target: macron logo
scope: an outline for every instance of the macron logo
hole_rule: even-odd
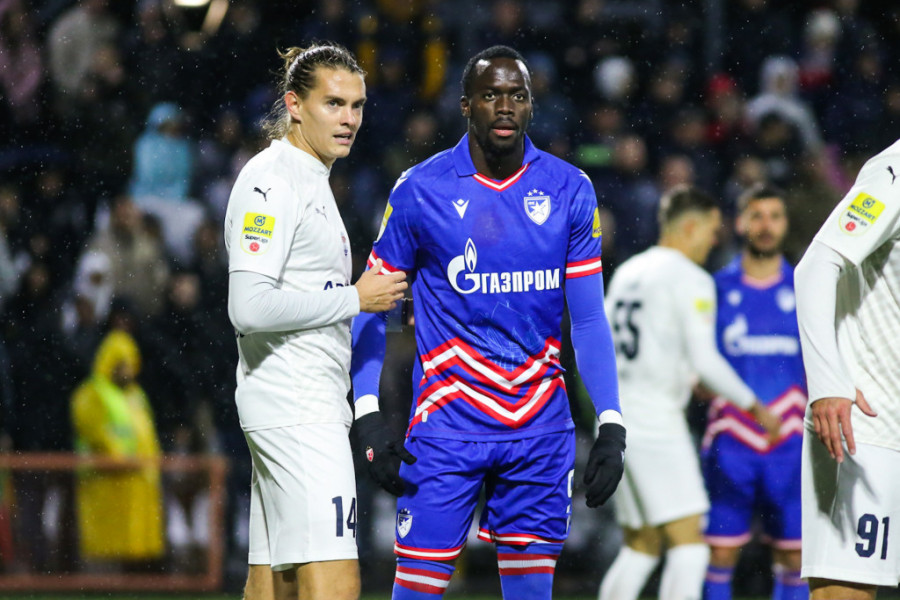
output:
[[[469,200],[458,199],[453,202],[454,207],[461,218],[463,218],[467,208]]]

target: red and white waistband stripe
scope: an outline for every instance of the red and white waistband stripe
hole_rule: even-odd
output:
[[[451,574],[442,572],[411,568],[400,565],[398,565],[395,575],[395,584],[420,592],[440,595],[444,593],[450,581]]]
[[[525,545],[535,543],[563,544],[564,540],[548,538],[532,534],[518,533],[502,534],[487,530],[480,527],[477,536],[481,540],[489,542],[493,542],[499,545]]]
[[[728,432],[750,447],[760,452],[771,450],[773,446],[769,442],[766,435],[751,428],[741,421],[730,416],[726,416],[710,424],[705,432],[702,443],[703,448],[707,448],[718,434]],[[803,434],[803,418],[792,414],[787,420],[783,421],[779,431],[779,442],[780,442],[795,434]]]
[[[600,256],[595,258],[567,263],[565,272],[566,278],[576,278],[591,275],[602,272],[602,260]]]
[[[460,365],[480,383],[506,391],[512,391],[517,387],[537,381],[542,378],[551,366],[559,366],[560,342],[552,338],[548,338],[540,352],[526,358],[522,365],[510,372],[489,360],[459,338],[453,338],[420,357],[425,377],[436,375],[453,366]]]
[[[373,268],[376,260],[381,259],[382,261],[382,268],[380,272],[382,274],[388,274],[403,271],[391,265],[377,254],[374,250],[372,250],[367,260],[367,268]]]
[[[394,547],[394,553],[399,556],[416,559],[426,559],[442,561],[453,560],[459,556],[462,550],[463,545],[454,548],[446,549],[430,549],[410,547],[395,542]]]
[[[515,428],[525,423],[546,404],[557,388],[564,384],[561,375],[545,379],[534,385],[523,398],[521,404],[513,405],[492,395],[486,391],[476,389],[456,375],[450,375],[426,389],[427,397],[424,392],[419,398],[414,416],[410,423],[410,427],[420,422],[426,412],[433,412],[453,400],[462,399],[482,412],[489,415],[508,426]]]
[[[557,555],[526,554],[498,553],[498,567],[500,575],[521,575],[537,573],[545,573],[554,574],[557,559]]]
[[[765,434],[761,431],[754,418],[747,412],[729,403],[721,397],[716,397],[711,404],[709,414],[709,424],[704,434],[702,444],[704,448],[708,447],[719,433],[728,432],[747,445],[760,452],[772,449]],[[779,442],[797,434],[802,435],[804,414],[807,401],[806,395],[797,387],[792,387],[767,406],[771,411],[783,419],[779,435]]]
[[[503,181],[497,181],[489,178],[479,173],[475,173],[473,177],[476,181],[489,188],[495,191],[503,191],[511,186],[518,181],[528,168],[531,163],[527,163],[512,175]]]

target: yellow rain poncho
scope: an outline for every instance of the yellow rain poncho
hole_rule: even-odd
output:
[[[121,331],[114,331],[105,337],[96,354],[92,376],[81,384],[73,393],[71,408],[77,448],[82,455],[135,459],[159,457],[160,451],[151,410],[144,392],[134,379],[140,369],[140,353],[132,337]],[[146,560],[161,557],[164,551],[163,520],[159,468],[155,463],[113,471],[87,468],[79,473],[77,488],[77,504],[82,558],[89,559],[118,560]]]

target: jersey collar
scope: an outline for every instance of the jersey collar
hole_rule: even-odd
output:
[[[290,143],[286,138],[276,139],[272,140],[271,145],[279,147],[296,161],[301,163],[307,168],[317,173],[327,176],[330,174],[330,168],[312,155]]]
[[[472,176],[477,174],[469,149],[468,141],[469,137],[467,132],[452,150],[451,152],[455,169],[460,177]],[[538,150],[536,149],[527,134],[524,139],[524,149],[523,166],[532,162],[540,157]],[[510,177],[515,177],[520,174],[520,170]],[[490,179],[483,175],[480,176],[486,179]]]

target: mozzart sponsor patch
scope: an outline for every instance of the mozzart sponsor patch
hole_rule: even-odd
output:
[[[595,207],[593,218],[592,237],[595,238],[601,237],[602,231],[599,209]]]
[[[272,238],[275,221],[274,217],[267,215],[252,213],[246,213],[245,215],[241,239],[241,246],[244,251],[256,255],[265,253],[268,249]]]
[[[382,221],[379,232],[376,238],[376,241],[380,240],[386,228],[388,222],[393,210],[390,202],[388,202],[385,209]]]
[[[842,231],[850,235],[860,235],[866,232],[877,220],[883,211],[885,206],[882,202],[865,193],[860,193],[853,201],[841,216],[839,222]]]

